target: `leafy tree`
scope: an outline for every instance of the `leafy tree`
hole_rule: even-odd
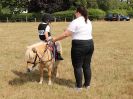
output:
[[[43,3],[44,2],[40,2],[40,0],[31,0],[30,2],[29,0],[28,7],[28,11],[31,12],[38,12],[42,9],[47,7],[46,6],[45,2]]]
[[[74,2],[75,6],[80,5],[81,5],[81,1],[79,0],[74,0]]]
[[[133,10],[133,0],[131,0],[129,1],[129,5]]]
[[[100,9],[107,11],[107,10],[118,9],[119,7],[119,2],[121,1],[117,0],[97,0],[98,5]]]
[[[75,0],[63,0],[62,6],[60,6],[64,9],[62,10],[66,10],[69,9],[72,5],[73,7],[73,1]]]
[[[31,0],[29,3],[29,4],[28,8],[29,12],[38,12],[42,11],[46,12],[51,13],[63,10],[66,10],[70,8],[70,5],[71,1],[69,0]]]
[[[81,0],[81,4],[85,7],[87,7],[87,0]]]
[[[77,5],[75,6],[81,5],[85,7],[87,7],[87,0],[76,0],[73,2]]]
[[[97,8],[101,9],[105,11],[116,9],[125,9],[129,10],[133,9],[133,0],[0,0],[0,13],[3,12],[9,13],[10,12],[11,14],[16,13],[20,13],[25,10],[28,9],[29,12],[41,12],[41,11],[43,12],[52,13],[60,11],[63,11],[69,9],[75,9],[75,6],[78,5],[82,5],[88,8]]]
[[[130,7],[129,4],[126,3],[128,2],[120,2],[119,7],[119,9],[127,9],[128,10],[132,8]]]
[[[18,13],[19,13],[26,9],[27,6],[26,6],[28,2],[28,0],[1,0],[1,9],[9,9],[11,14]]]
[[[97,0],[87,0],[87,8],[98,8]]]
[[[1,0],[0,3],[0,12],[1,14],[2,7]]]

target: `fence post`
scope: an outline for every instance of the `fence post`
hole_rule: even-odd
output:
[[[9,22],[8,16],[7,18],[7,22]]]
[[[56,16],[54,19],[54,22],[56,22]]]
[[[65,18],[65,23],[66,21],[66,16]]]
[[[26,17],[26,23],[27,21],[27,15]]]
[[[73,19],[74,21],[74,17],[73,15]]]
[[[35,21],[36,23],[36,19],[35,17]]]

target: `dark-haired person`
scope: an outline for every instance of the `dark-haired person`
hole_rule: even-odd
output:
[[[50,29],[51,31],[50,24],[53,19],[51,15],[47,14],[42,17],[42,21],[38,26],[38,31],[40,40],[47,42],[51,41],[51,38],[52,40]],[[60,50],[58,46],[55,46],[56,47],[56,51],[57,53],[56,55],[57,57],[56,56],[57,60],[63,60],[62,56],[61,55]],[[57,48],[58,47],[58,50]]]
[[[89,88],[90,87],[91,75],[91,69],[90,64],[91,66],[91,60],[94,49],[94,46],[92,36],[92,26],[91,22],[88,18],[87,11],[84,7],[80,6],[79,8],[78,6],[75,13],[76,19],[72,21],[66,30],[59,36],[55,38],[54,37],[54,42],[60,40],[61,40],[67,37],[72,36],[72,42],[71,55],[72,63],[74,70],[74,72],[76,80],[76,88],[77,90],[81,90],[84,85],[85,88]],[[85,80],[83,86],[82,83],[82,70],[83,68],[83,72]]]

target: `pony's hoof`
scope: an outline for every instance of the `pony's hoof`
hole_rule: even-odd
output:
[[[39,84],[42,84],[42,82],[39,82]]]
[[[59,73],[57,73],[56,76],[57,79],[59,77]]]
[[[30,73],[32,71],[28,68],[26,71],[26,73]]]
[[[52,85],[52,82],[50,81],[49,80],[48,85]]]

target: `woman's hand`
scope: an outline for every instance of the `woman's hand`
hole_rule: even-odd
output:
[[[54,44],[53,39],[53,38],[49,39],[48,38],[47,44],[49,45],[53,45]]]

